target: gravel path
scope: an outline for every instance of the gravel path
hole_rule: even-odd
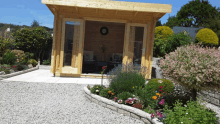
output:
[[[111,110],[90,102],[87,98],[84,97],[83,87],[87,85],[71,84],[39,83],[35,83],[4,81],[0,81],[0,124],[62,124],[144,124],[142,121],[123,115]]]

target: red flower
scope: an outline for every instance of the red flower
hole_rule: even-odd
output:
[[[159,88],[162,88],[162,86],[159,86]]]
[[[162,90],[158,90],[161,92],[162,92]]]
[[[16,66],[13,66],[13,68],[16,68]]]
[[[102,67],[103,71],[106,67],[104,66]]]

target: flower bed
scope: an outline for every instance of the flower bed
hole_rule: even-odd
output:
[[[27,69],[20,71],[13,72],[9,74],[0,75],[0,80],[8,78],[22,74],[32,71],[39,69],[39,66],[34,67],[29,69]]]
[[[144,75],[136,71],[119,71],[116,75],[115,77],[110,77],[110,84],[108,88],[102,85],[96,85],[92,87],[87,86],[91,92],[91,96],[88,96],[91,100],[99,104],[106,103],[103,105],[120,113],[124,113],[130,116],[136,116],[141,119],[143,118],[147,119],[148,123],[155,123],[159,122],[164,123],[181,123],[179,122],[186,123],[217,123],[218,119],[215,112],[204,107],[206,106],[199,103],[204,102],[200,99],[192,100],[192,93],[188,92],[176,91],[174,84],[170,80],[164,79],[152,79],[145,85],[146,79],[145,81]],[[134,109],[142,113],[142,114],[134,113]],[[122,106],[126,106],[126,111],[125,109],[121,110]],[[144,112],[147,116],[141,117]],[[157,120],[156,122],[152,122],[153,119]],[[102,100],[100,99],[109,99],[107,100]]]

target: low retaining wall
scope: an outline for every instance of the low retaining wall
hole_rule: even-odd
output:
[[[4,75],[0,75],[0,80],[1,80],[15,76],[29,72],[39,69],[39,68],[38,64],[37,66],[26,70],[16,72]]]
[[[102,97],[98,95],[92,94],[90,90],[86,87],[84,87],[85,97],[86,97],[91,101],[104,107],[108,108],[121,114],[122,114],[133,117],[134,118],[140,119],[142,121],[146,124],[162,124],[164,123],[160,122],[158,118],[151,119],[151,114],[145,112],[139,109],[125,105],[121,104],[119,104],[113,101],[106,98]]]

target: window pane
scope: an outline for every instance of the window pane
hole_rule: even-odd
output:
[[[63,66],[71,66],[72,57],[73,45],[74,42],[78,42],[80,33],[80,22],[76,22],[66,21],[65,28],[65,35],[64,50],[64,57]]]

